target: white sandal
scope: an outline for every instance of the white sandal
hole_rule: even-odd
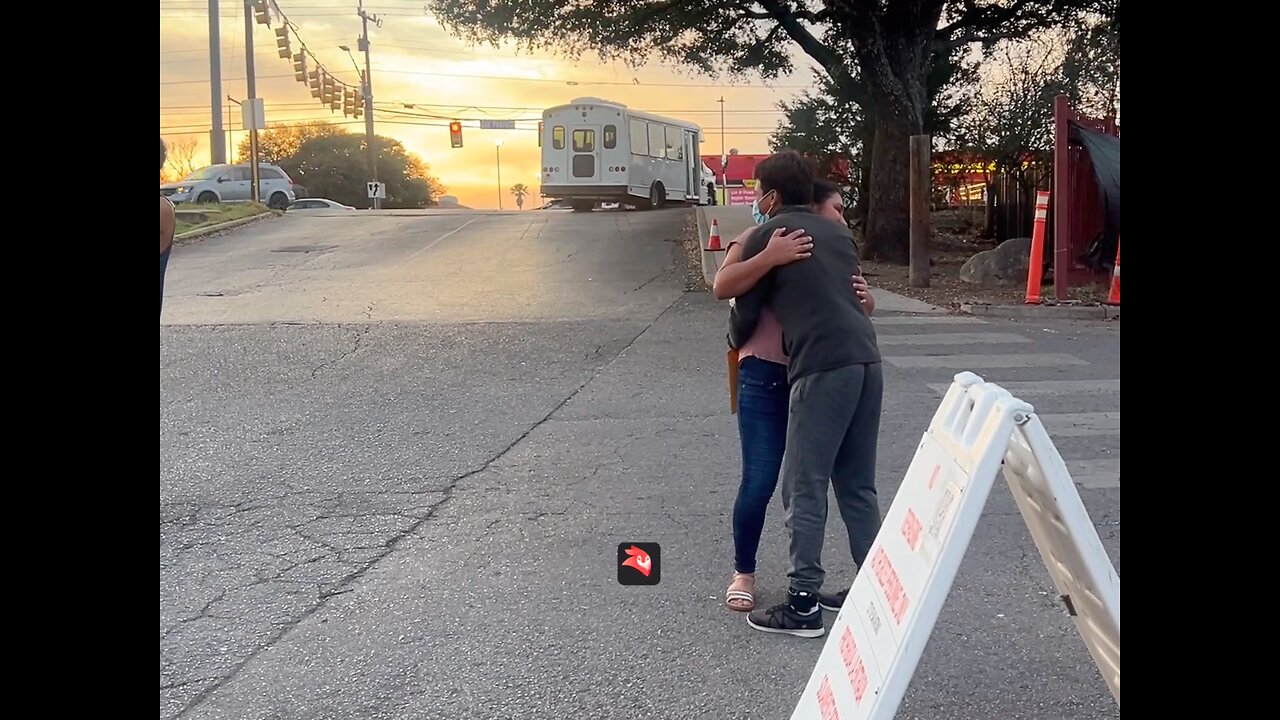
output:
[[[739,573],[735,571],[733,580],[726,594],[725,604],[729,609],[739,612],[748,612],[754,609],[754,599],[755,579],[754,574]],[[744,578],[750,582],[750,590],[738,590],[733,588]]]

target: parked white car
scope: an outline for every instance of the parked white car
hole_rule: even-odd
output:
[[[288,212],[326,210],[343,212],[356,210],[356,208],[329,199],[321,198],[304,198],[298,200],[288,207]]]

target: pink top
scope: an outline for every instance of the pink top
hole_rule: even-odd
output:
[[[782,346],[782,329],[776,316],[769,308],[763,308],[755,330],[749,339],[738,351],[739,361],[752,357],[786,366],[788,362]],[[731,242],[729,248],[737,243]]]
[[[756,357],[763,360],[779,364],[786,365],[788,361],[782,346],[782,329],[776,315],[766,308],[762,311],[754,332],[739,350],[739,361],[748,357]]]

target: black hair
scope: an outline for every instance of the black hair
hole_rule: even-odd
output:
[[[815,204],[821,204],[831,197],[840,193],[840,187],[834,182],[824,178],[819,178],[814,181],[813,188],[813,198],[812,202]]]
[[[159,169],[163,170],[165,165],[167,161],[167,149],[162,137],[160,139],[160,164]]]
[[[759,182],[762,193],[775,192],[783,205],[810,205],[813,201],[813,195],[815,175],[812,164],[800,154],[792,150],[783,150],[770,156],[756,166],[755,179]]]

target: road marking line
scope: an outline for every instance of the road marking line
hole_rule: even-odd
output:
[[[873,316],[872,321],[876,326],[905,325],[963,324],[990,324],[986,321],[969,316]]]
[[[1103,395],[1120,394],[1120,379],[1112,380],[1059,380],[1041,381],[997,382],[999,386],[1007,390],[1017,397],[1032,396],[1048,397],[1078,395]],[[951,383],[929,383],[928,387],[941,397],[945,394]]]
[[[1086,489],[1112,489],[1121,487],[1120,478],[1120,458],[1115,458],[1088,460],[1066,460],[1065,463],[1075,484]]]
[[[1075,413],[1041,414],[1040,417],[1051,437],[1057,438],[1120,434],[1120,412],[1097,412],[1093,413]]]
[[[430,249],[442,241],[446,239],[469,226],[481,218],[473,218],[462,225],[444,234],[432,241],[422,248],[406,258],[403,262],[407,262]]]
[[[940,346],[953,345],[984,345],[1029,343],[1033,341],[1023,336],[1011,333],[958,332],[949,333],[878,334],[878,345],[883,346],[908,345],[936,345]]]
[[[1057,353],[1041,354],[1029,354],[1014,352],[1009,354],[997,355],[943,355],[883,357],[883,360],[901,368],[941,368],[952,369],[958,372],[965,369],[982,368],[1021,368],[1075,366],[1089,365],[1085,361],[1070,355]]]

